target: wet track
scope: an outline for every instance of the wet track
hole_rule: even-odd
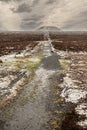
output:
[[[50,122],[51,118],[52,120],[52,113],[49,109],[48,104],[52,105],[50,103],[52,99],[49,100],[50,97],[51,99],[50,94],[51,89],[50,86],[50,78],[57,70],[61,69],[60,64],[58,62],[58,56],[53,52],[51,52],[51,49],[47,41],[45,44],[45,47],[43,47],[43,52],[45,55],[44,59],[43,59],[41,64],[37,70],[34,79],[29,83],[28,83],[25,89],[19,98],[17,102],[16,104],[15,102],[15,106],[13,106],[11,111],[14,111],[14,113],[11,120],[6,122],[3,129],[6,130],[41,130],[49,130],[51,129]],[[27,102],[22,106],[20,105],[21,99],[25,98],[26,95],[26,97]]]

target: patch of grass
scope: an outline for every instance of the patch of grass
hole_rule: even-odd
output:
[[[59,59],[59,61],[63,69],[65,69],[65,70],[69,68],[70,64],[70,61],[65,59]]]
[[[38,62],[34,63],[32,62],[26,65],[26,69],[33,70],[31,69],[36,69],[39,65],[41,63]]]
[[[50,121],[52,128],[52,130],[56,130],[60,128],[60,124],[61,124],[59,119],[56,117]]]
[[[32,79],[33,79],[33,78],[35,74],[36,69],[37,69],[41,62],[44,57],[43,54],[39,53],[37,54],[32,56],[20,58],[17,57],[17,59],[16,66],[21,70],[22,69],[26,69],[26,71],[30,71],[30,76],[29,74],[30,77],[28,78]],[[32,61],[31,58],[36,58],[39,60],[35,61]]]
[[[34,77],[36,69],[37,69],[40,64],[40,62],[35,62],[37,63],[30,62],[32,63],[27,64],[25,68],[31,72],[30,79],[32,79]]]
[[[45,56],[41,53],[38,53],[37,56],[41,61],[44,57]]]

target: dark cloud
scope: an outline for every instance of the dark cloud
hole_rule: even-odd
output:
[[[45,3],[48,4],[52,4],[56,2],[55,0],[49,0]]]
[[[87,22],[87,17],[85,17],[87,13],[87,9],[86,11],[83,11],[79,13],[78,17],[71,19],[73,20],[68,20],[68,22],[65,22],[65,24],[63,28],[65,29],[69,28],[67,29],[73,28],[71,29],[77,30],[78,29],[79,30],[84,29],[84,31],[87,27],[87,23],[86,20]]]
[[[21,0],[0,0],[0,1],[5,2],[12,1],[16,2],[16,1],[20,2],[18,1],[23,1]]]
[[[36,6],[39,2],[41,0],[34,0],[32,6]]]
[[[87,17],[85,17],[87,14],[87,9],[86,11],[82,11],[79,15],[79,17],[82,17],[87,18]]]
[[[26,20],[32,20],[36,22],[37,21],[39,21],[44,18],[44,15],[32,15],[31,17]]]
[[[13,8],[11,10],[16,13],[20,13],[29,12],[32,10],[31,7],[30,7],[25,3],[21,3],[23,4],[19,5],[17,9]]]
[[[11,2],[12,0],[0,0],[2,2]],[[22,1],[20,0],[14,0],[12,1],[17,2]]]
[[[86,30],[87,24],[86,20],[87,22],[87,18],[85,19],[81,19],[70,21],[67,23],[66,22],[66,26],[62,27],[66,30],[69,29],[70,31],[70,29],[74,30],[78,30],[79,31],[84,29],[85,30]]]
[[[2,2],[8,2],[12,0],[10,0],[0,0]]]
[[[24,30],[35,30],[38,26],[39,24],[35,22],[27,22],[26,24],[24,23],[21,24],[21,28]]]

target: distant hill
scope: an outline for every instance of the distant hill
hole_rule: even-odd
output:
[[[61,29],[57,27],[53,26],[42,26],[38,28],[38,31],[48,31],[46,30],[51,31],[61,31]]]

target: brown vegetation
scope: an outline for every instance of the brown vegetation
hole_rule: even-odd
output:
[[[38,44],[38,41],[46,40],[46,37],[44,40],[44,33],[40,32],[14,32],[9,33],[3,32],[5,33],[0,33],[0,55],[7,54],[12,52],[16,52],[20,53],[21,50],[25,50],[27,45],[28,46],[32,49]],[[71,33],[65,33],[59,32],[53,33],[54,32],[50,33],[50,36],[52,40],[52,42],[55,48],[60,50],[64,50],[79,51],[87,51],[87,35],[86,31],[85,33],[75,33],[77,34]]]

